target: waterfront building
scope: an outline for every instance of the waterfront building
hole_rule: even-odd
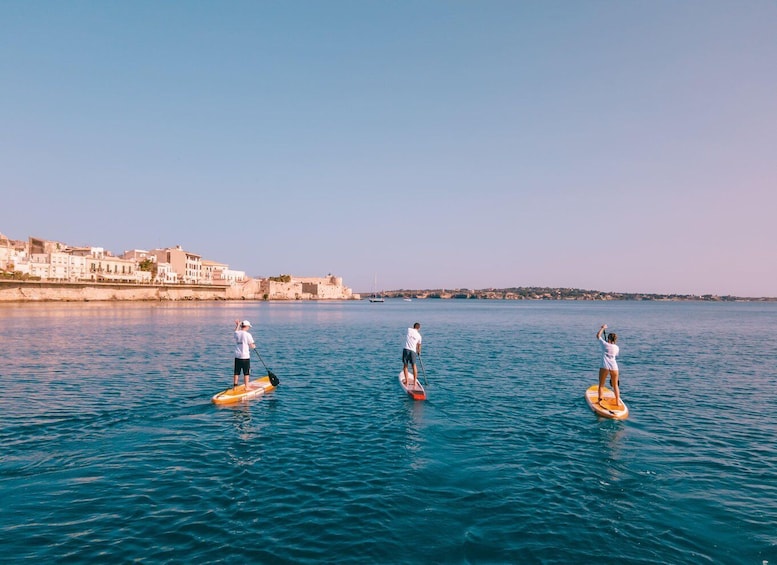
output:
[[[227,264],[202,259],[199,255],[185,251],[181,246],[153,250],[131,249],[117,256],[101,247],[76,247],[60,242],[31,237],[26,241],[13,241],[0,234],[0,271],[14,274],[9,279],[20,278],[30,283],[44,283],[43,286],[8,287],[2,289],[0,300],[53,300],[62,299],[117,300],[121,299],[134,300],[161,296],[165,299],[190,299],[196,297],[236,299],[289,300],[344,300],[361,298],[344,285],[342,278],[329,274],[325,277],[294,277],[286,275],[264,279],[247,277],[245,271],[230,269]],[[180,287],[181,291],[128,288],[119,292],[113,287],[107,295],[98,283],[94,287],[73,289],[64,285],[60,288],[56,283],[81,283],[85,282],[142,284]],[[214,288],[185,289],[186,284]],[[27,281],[28,276],[36,280]]]
[[[325,277],[293,277],[293,281],[301,283],[301,291],[303,296],[308,296],[320,299],[349,299],[353,297],[352,289],[344,286],[342,277],[337,277],[329,274]]]
[[[229,269],[229,265],[202,259],[202,284],[227,285],[232,285],[238,282],[242,282],[246,279],[246,275],[244,271],[240,271]]]
[[[184,251],[180,245],[171,248],[157,249],[151,251],[156,257],[158,263],[169,263],[177,275],[180,282],[187,284],[200,284],[202,279],[202,261],[201,256],[185,251]]]
[[[115,257],[100,247],[72,247],[62,243],[30,237],[24,252],[16,252],[9,261],[7,257],[5,262],[6,270],[13,262],[12,271],[38,278],[43,281],[66,282],[92,281],[97,282],[128,282],[133,283],[150,282],[150,273],[144,273],[137,268],[137,262]]]
[[[74,282],[87,279],[87,257],[76,255],[62,251],[54,251],[50,253],[35,253],[30,256],[29,267],[29,274],[34,277],[40,277],[41,280],[47,280],[67,282]]]
[[[157,263],[157,272],[154,280],[158,284],[174,284],[178,283],[178,275],[175,271],[170,263]]]
[[[10,273],[17,272],[22,272],[23,266],[28,266],[28,248],[27,243],[23,241],[11,240],[2,234],[0,234],[0,271],[5,271]]]
[[[86,279],[99,282],[150,282],[150,273],[145,271],[140,271],[137,266],[137,262],[133,260],[124,259],[117,257],[105,252],[103,248],[98,248],[94,247],[90,249],[90,254],[86,256],[87,264],[87,268]]]

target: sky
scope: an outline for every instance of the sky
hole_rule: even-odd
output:
[[[114,252],[176,246],[256,277],[338,275],[353,291],[547,286],[619,292],[777,296],[777,2],[770,0],[593,0],[557,1],[483,0],[137,1],[129,2],[0,0],[0,232],[12,239],[42,238]]]

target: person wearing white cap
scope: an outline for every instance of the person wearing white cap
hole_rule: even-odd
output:
[[[419,331],[421,327],[420,323],[416,322],[412,328],[408,328],[406,334],[405,343],[402,354],[404,377],[404,382],[412,389],[416,388],[418,372],[417,365],[417,361],[421,353],[421,347],[422,337]],[[411,388],[410,385],[408,370],[408,365],[412,365],[413,383]]]
[[[248,389],[250,374],[250,350],[256,346],[253,337],[247,330],[252,327],[248,320],[235,320],[236,327],[234,331],[235,347],[234,376],[233,387],[237,387],[238,379],[242,370],[245,386]]]

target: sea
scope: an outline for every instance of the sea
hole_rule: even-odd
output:
[[[0,563],[575,564],[777,564],[777,303],[761,302],[400,300],[383,302],[113,302],[0,304]],[[250,320],[260,355],[251,361],[254,377],[271,370],[281,379],[278,388],[263,397],[228,407],[214,406],[211,396],[232,385],[234,321]],[[601,419],[588,408],[583,392],[596,381],[600,353],[595,333],[604,322],[619,336],[622,397],[631,411],[627,421]],[[424,342],[419,375],[427,390],[427,401],[412,401],[397,384],[405,331],[419,321]]]

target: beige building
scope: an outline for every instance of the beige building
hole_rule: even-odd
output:
[[[325,277],[294,277],[293,280],[301,283],[303,295],[307,295],[317,299],[352,299],[352,289],[344,286],[342,278],[334,276],[330,274]]]
[[[91,253],[86,258],[86,280],[102,282],[150,282],[151,277],[151,273],[146,271],[140,271],[135,260],[121,258],[112,256],[101,248],[91,248]]]
[[[21,260],[22,256],[17,254],[14,266],[15,270],[43,280],[59,282],[77,282],[82,281],[144,283],[150,282],[150,273],[139,271],[136,261],[115,257],[100,247],[71,247],[62,243],[30,238],[28,244],[29,258]]]
[[[357,298],[353,294],[351,289],[343,285],[342,278],[330,275],[324,277],[287,277],[289,281],[281,281],[269,279],[261,279],[261,294],[269,300],[313,300],[324,299],[345,300]]]
[[[65,252],[57,251],[45,254],[41,253],[32,254],[29,263],[29,274],[36,277],[46,280],[75,282],[87,279],[87,257],[75,255]]]
[[[178,281],[185,284],[201,284],[202,278],[202,261],[201,256],[184,251],[180,245],[172,248],[158,249],[149,252],[155,255],[158,264],[167,263],[171,265],[173,270],[178,276]]]
[[[330,274],[325,277],[294,277],[287,275],[265,279],[254,279],[247,277],[245,272],[231,269],[227,264],[202,259],[199,255],[184,251],[181,246],[147,251],[138,249],[126,251],[119,257],[100,247],[74,247],[58,242],[29,237],[28,241],[13,241],[0,234],[0,271],[19,273],[52,283],[75,283],[82,282],[150,284],[169,286],[195,285],[212,286],[212,291],[197,288],[198,296],[206,296],[208,292],[222,292],[227,299],[241,298],[279,300],[339,300],[360,299],[350,288],[344,286],[342,278]],[[127,297],[135,296],[129,288]],[[52,286],[51,297],[57,294]]]
[[[28,246],[26,242],[22,241],[11,240],[2,234],[0,234],[0,271],[15,272],[22,272],[23,265],[28,267],[29,258],[28,251]],[[29,274],[28,269],[25,273]]]

